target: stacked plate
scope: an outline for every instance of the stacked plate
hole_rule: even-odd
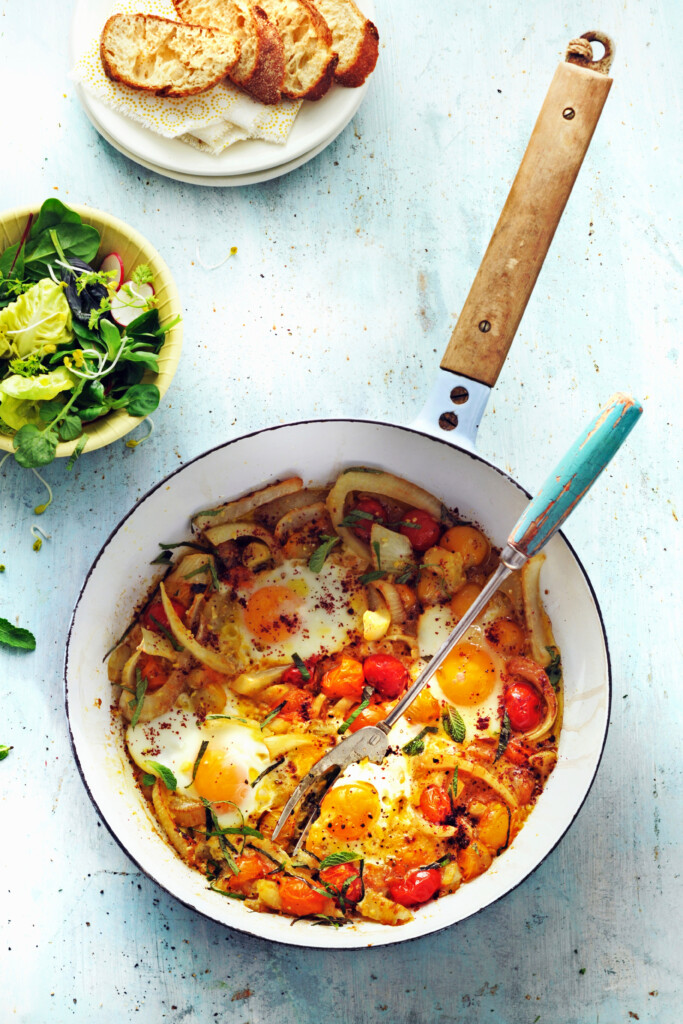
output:
[[[248,140],[234,144],[217,156],[197,150],[185,143],[159,135],[110,108],[79,86],[77,92],[87,116],[104,139],[125,156],[157,173],[188,183],[211,186],[238,186],[262,182],[288,173],[316,156],[340,134],[357,111],[367,91],[367,83],[358,89],[347,89],[336,86],[319,102],[303,102],[286,143],[279,145],[259,140]],[[73,64],[105,22],[111,11],[111,0],[78,0],[75,8],[71,33],[71,56]]]

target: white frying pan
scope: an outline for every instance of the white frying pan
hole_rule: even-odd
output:
[[[265,429],[210,450],[169,476],[142,498],[108,539],[89,572],[74,612],[66,652],[66,705],[74,753],[87,789],[106,826],[138,867],[179,900],[212,919],[239,930],[284,943],[325,948],[350,948],[408,940],[460,921],[497,900],[523,881],[555,847],[575,818],[595,777],[605,740],[610,706],[609,658],[599,608],[583,568],[561,533],[547,545],[543,581],[546,604],[563,657],[566,701],[558,764],[526,825],[509,850],[484,874],[453,894],[418,909],[413,922],[397,928],[362,922],[334,930],[252,911],[207,889],[205,878],[182,863],[164,839],[130,773],[120,733],[110,722],[111,691],[103,655],[127,626],[132,610],[158,578],[158,568],[149,565],[161,539],[185,537],[190,513],[295,473],[318,485],[332,480],[343,467],[360,464],[385,468],[419,484],[476,521],[501,546],[530,496],[510,477],[472,452],[479,419],[518,325],[612,83],[606,76],[612,44],[600,35],[607,51],[601,62],[592,62],[588,35],[570,46],[569,60],[558,67],[519,172],[444,357],[437,383],[424,411],[414,428],[355,420],[322,420]]]

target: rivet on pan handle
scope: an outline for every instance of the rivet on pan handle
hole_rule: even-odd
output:
[[[606,74],[614,52],[612,41],[600,32],[589,32],[570,43],[566,60],[557,68],[518,172],[478,272],[462,310],[441,364],[442,368],[491,387],[497,379],[531,294],[595,129],[612,83]],[[605,55],[595,62],[592,57],[591,40],[600,41],[605,48]]]

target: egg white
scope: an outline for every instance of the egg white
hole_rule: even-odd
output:
[[[150,771],[149,762],[156,761],[172,771],[177,781],[179,793],[197,800],[201,799],[192,782],[193,769],[203,741],[209,740],[209,750],[219,748],[228,752],[233,762],[243,770],[249,789],[239,806],[216,814],[221,826],[240,824],[242,814],[245,820],[268,809],[269,801],[266,789],[259,784],[254,787],[250,785],[272,761],[258,726],[233,720],[208,718],[204,721],[198,721],[195,712],[177,705],[151,722],[141,722],[126,731],[126,742],[132,759],[145,772]]]

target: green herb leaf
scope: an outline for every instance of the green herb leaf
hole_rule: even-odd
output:
[[[376,580],[386,578],[387,572],[380,570],[374,570],[359,576],[359,580],[363,585],[376,581]]]
[[[152,565],[156,564],[169,565],[172,560],[172,552],[169,550],[164,550],[157,555],[150,563]]]
[[[143,773],[140,780],[142,785],[147,786],[153,786],[156,780],[156,776],[148,773]]]
[[[129,702],[129,706],[135,709],[131,721],[131,728],[134,728],[138,723],[142,709],[144,699],[148,685],[148,680],[142,677],[140,669],[136,667],[136,690],[134,699]]]
[[[376,541],[372,543],[372,547],[376,557],[378,569],[381,569],[381,565],[380,542]]]
[[[238,852],[236,850],[225,836],[210,802],[203,797],[201,798],[213,827],[213,831],[211,834],[215,835],[218,839],[222,854],[229,868],[235,876],[239,874],[239,870],[231,854]]]
[[[414,738],[402,747],[403,752],[408,756],[415,756],[424,752],[425,746],[424,737],[429,734],[433,734],[438,732],[438,728],[434,726],[427,726]]]
[[[206,716],[207,720],[229,720],[241,722],[245,724],[249,724],[247,719],[245,718],[235,716],[219,714],[210,714]]]
[[[455,814],[455,810],[457,802],[458,768],[456,765],[451,782],[448,788],[448,795],[450,800],[452,813]]]
[[[88,438],[87,435],[83,435],[83,436],[76,446],[66,465],[67,471],[71,471],[82,453],[87,443]]]
[[[225,897],[237,900],[243,901],[248,898],[247,894],[224,890],[216,885],[215,883],[211,883],[208,887],[212,891],[216,892]]]
[[[149,760],[146,763],[147,768],[159,778],[170,791],[177,791],[177,781],[173,772],[168,768],[158,762]]]
[[[503,717],[499,739],[498,745],[494,759],[494,764],[502,756],[509,742],[511,734],[511,727],[509,718],[507,712],[505,712]]]
[[[286,699],[278,705],[261,721],[260,726],[262,731],[273,719],[277,717],[287,704]]]
[[[454,707],[449,707],[443,712],[441,721],[443,728],[447,735],[457,743],[461,743],[465,740],[466,730],[465,724],[459,712]]]
[[[307,682],[311,679],[310,673],[303,660],[296,652],[292,656],[293,663],[300,673],[303,681]]]
[[[13,440],[16,461],[25,468],[34,468],[46,465],[52,462],[55,458],[57,443],[57,436],[49,428],[41,432],[34,424],[25,424],[15,434]]]
[[[337,731],[338,735],[344,735],[350,727],[356,720],[362,711],[369,706],[370,702],[369,698],[364,698],[359,705],[340,726]]]
[[[33,634],[27,629],[15,626],[4,618],[0,618],[0,644],[10,647],[31,651],[35,650],[36,646],[36,640]]]
[[[361,859],[359,854],[348,851],[341,851],[328,855],[318,866],[318,870],[321,871],[326,868],[359,860]]]
[[[162,624],[157,618],[150,613],[149,618],[156,625],[158,629],[172,645],[175,650],[179,652],[185,649],[183,645],[179,643],[171,631],[164,626]]]
[[[0,761],[1,761],[7,758],[10,752],[13,748],[12,746],[8,746],[0,743]]]
[[[262,840],[264,837],[262,833],[256,829],[245,824],[242,824],[238,826],[229,826],[222,829],[222,834],[227,834],[253,837]]]
[[[360,509],[352,509],[339,524],[341,527],[352,528],[357,525],[360,520],[367,520],[373,522],[380,522],[376,515]]]
[[[281,755],[271,764],[264,769],[250,784],[251,788],[253,788],[265,777],[280,766],[285,760],[285,756]]]
[[[184,788],[189,788],[194,783],[199,765],[209,745],[209,740],[204,740],[201,744],[193,766],[191,783]]]
[[[58,431],[59,439],[65,442],[73,440],[79,437],[83,432],[83,425],[79,416],[74,414],[67,414],[59,424]]]
[[[310,571],[317,574],[321,571],[325,561],[333,548],[340,542],[340,538],[324,535],[322,536],[323,543],[314,551],[309,560],[308,567]]]
[[[562,678],[562,667],[560,653],[556,647],[549,645],[546,649],[551,657],[550,663],[546,669],[546,673],[553,688],[557,693],[559,691]]]

